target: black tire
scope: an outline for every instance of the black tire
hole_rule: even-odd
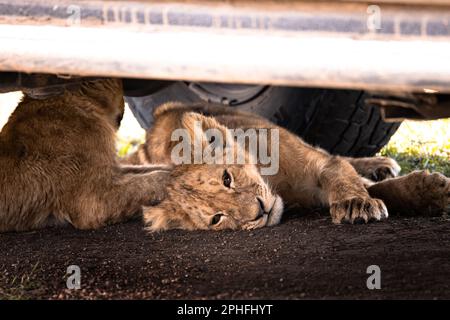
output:
[[[398,129],[401,123],[388,123],[383,121],[380,110],[377,106],[368,105],[365,101],[370,95],[363,91],[347,90],[301,89],[301,97],[297,107],[288,104],[279,108],[277,123],[295,132],[310,144],[321,147],[333,154],[356,157],[373,156],[384,146],[388,143],[391,137]],[[296,110],[303,110],[296,120],[288,115],[296,114]]]
[[[265,117],[297,134],[310,144],[323,148],[333,154],[356,157],[371,156],[378,152],[388,141],[401,123],[387,123],[382,120],[378,107],[366,104],[365,100],[369,95],[363,91],[347,90],[311,89],[267,86],[262,88],[252,99],[229,107],[233,107],[256,113]],[[192,102],[204,100],[184,82],[178,82],[154,94],[144,97],[127,97],[126,99],[132,111],[141,125],[145,129],[149,128],[153,120],[151,115],[153,108],[165,102],[170,101]]]

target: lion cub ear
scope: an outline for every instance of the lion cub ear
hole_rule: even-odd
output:
[[[211,139],[215,140],[221,138],[224,145],[228,138],[230,143],[233,139],[231,133],[229,129],[222,125],[215,119],[213,117],[205,116],[201,114],[193,112],[186,112],[182,117],[181,122],[183,127],[188,130],[188,132],[192,140],[197,138],[202,140],[202,144],[205,146],[213,142]]]

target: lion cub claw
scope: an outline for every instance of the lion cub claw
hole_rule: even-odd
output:
[[[361,197],[356,197],[332,203],[330,207],[330,211],[333,223],[337,224],[344,223],[359,224],[374,221],[379,221],[388,217],[388,211],[382,200],[374,199],[369,197],[365,198]]]

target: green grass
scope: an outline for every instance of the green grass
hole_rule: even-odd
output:
[[[119,157],[123,157],[132,153],[136,150],[139,145],[145,142],[145,137],[137,138],[126,138],[119,136],[118,137],[116,145],[116,146]]]
[[[6,288],[0,287],[0,300],[24,300],[29,299],[29,293],[37,291],[42,290],[42,285],[36,278],[36,272],[40,263],[35,263],[32,267],[30,271],[21,275],[17,275],[12,278],[8,283]]]
[[[402,168],[403,174],[416,170],[428,170],[434,172],[440,172],[450,177],[450,119],[440,120],[423,122],[415,121],[405,121],[390,141],[388,145],[381,150],[380,155],[387,156],[396,159]]]

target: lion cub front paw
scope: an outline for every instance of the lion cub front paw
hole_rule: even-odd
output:
[[[362,163],[358,171],[364,177],[377,182],[385,180],[390,178],[394,178],[398,176],[401,170],[400,166],[398,164],[394,159],[386,157],[373,157],[368,159]]]
[[[170,179],[170,171],[159,170],[147,175],[150,178],[151,188],[147,189],[148,194],[147,196],[148,200],[146,201],[145,205],[149,206],[153,206],[159,203],[164,200],[167,194],[166,189],[167,184]]]
[[[333,223],[338,224],[345,222],[355,224],[362,223],[366,223],[370,221],[379,221],[388,217],[388,211],[383,201],[367,197],[356,197],[332,203],[330,207],[330,211]]]

